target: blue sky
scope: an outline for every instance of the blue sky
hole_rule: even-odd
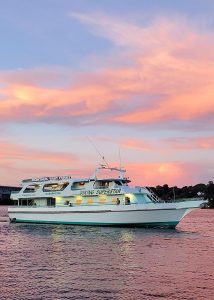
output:
[[[69,66],[78,69],[82,69],[81,60],[95,53],[103,54],[110,49],[110,43],[105,39],[101,39],[91,35],[85,27],[77,21],[69,17],[70,13],[75,12],[86,13],[101,12],[116,17],[121,17],[125,20],[129,20],[134,22],[143,24],[148,19],[156,18],[159,16],[182,15],[186,18],[194,21],[201,24],[206,27],[211,26],[213,29],[213,10],[214,6],[213,1],[202,0],[174,1],[166,0],[148,1],[138,0],[114,1],[108,0],[104,1],[90,0],[79,1],[51,0],[43,0],[33,1],[23,0],[21,1],[15,0],[4,1],[1,5],[1,24],[0,28],[1,42],[1,52],[2,58],[0,64],[1,69],[27,68],[51,65]]]

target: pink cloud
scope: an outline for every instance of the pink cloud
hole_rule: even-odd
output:
[[[91,159],[86,162],[79,159],[76,155],[60,152],[56,152],[37,150],[33,150],[30,148],[9,143],[0,142],[1,151],[0,156],[0,183],[8,185],[18,185],[21,180],[25,178],[38,177],[43,176],[66,175],[70,174],[74,177],[87,177],[91,176],[96,166]],[[211,164],[202,162],[194,163],[166,161],[153,163],[149,162],[143,163],[133,163],[128,160],[125,166],[127,170],[127,174],[132,181],[133,185],[150,185],[148,186],[162,185],[166,183],[172,186],[192,185],[201,182],[205,183],[212,179],[214,170]],[[134,140],[129,143],[123,140],[123,147],[131,147],[129,148],[144,150],[145,145]]]
[[[22,71],[0,72],[0,122],[32,122],[62,123],[74,125],[97,124],[116,124],[139,125],[173,126],[178,123],[183,124],[190,122],[194,124],[202,123],[202,126],[213,124],[214,107],[213,102],[214,68],[212,62],[214,50],[213,34],[200,33],[186,24],[180,25],[179,20],[173,20],[160,19],[144,27],[104,16],[94,16],[75,13],[71,15],[78,20],[89,25],[100,35],[111,40],[117,46],[124,46],[119,48],[115,60],[120,61],[120,66],[111,67],[76,75],[58,68],[34,70]],[[209,56],[205,55],[205,45],[209,45]],[[66,87],[62,84],[65,78],[67,74]],[[50,86],[51,80],[54,82],[54,86]]]
[[[212,135],[211,137],[207,137],[189,138],[172,138],[167,140],[163,140],[163,144],[164,143],[169,147],[173,149],[180,150],[191,150],[195,149],[212,150],[214,149],[214,138]]]
[[[142,26],[115,18],[111,18],[104,15],[89,15],[74,13],[72,17],[88,26],[93,33],[111,41],[113,45],[114,59],[111,55],[97,58],[99,65],[95,65],[88,72],[76,73],[66,68],[55,67],[5,71],[0,72],[0,126],[18,122],[40,122],[81,126],[89,124],[118,126],[128,126],[133,125],[141,129],[144,125],[150,128],[182,129],[205,129],[212,130],[214,119],[213,91],[214,81],[214,37],[212,33],[201,32],[176,16],[173,20],[161,18],[149,24]],[[32,176],[55,175],[62,171],[67,171],[69,165],[73,166],[78,173],[83,175],[85,169],[90,176],[92,168],[90,162],[85,167],[76,156],[64,153],[35,150],[11,143],[0,142],[1,151],[0,156],[0,172],[3,183],[12,178],[17,178],[21,179],[27,175]],[[201,177],[205,182],[213,173],[212,164],[206,165],[170,162],[138,164],[127,164],[127,169],[136,184],[154,185],[167,183],[171,185],[198,183]],[[129,139],[117,138],[117,142],[123,147],[131,150],[154,151],[163,151],[171,156],[173,151],[198,149],[207,150],[213,149],[214,143],[212,136],[205,138],[175,139],[151,142],[155,138],[139,140],[133,136]],[[102,135],[102,141],[111,142]],[[6,136],[2,130],[1,134]]]
[[[0,160],[4,161],[8,159],[12,160],[16,160],[20,159],[25,161],[30,160],[44,161],[56,164],[65,164],[71,163],[75,160],[77,159],[75,155],[61,152],[56,152],[37,150],[10,143],[8,143],[0,142],[0,146],[1,150],[0,155]]]
[[[170,162],[157,162],[159,163],[154,163],[128,164],[126,167],[129,175],[133,182],[137,185],[150,186],[154,186],[166,184],[170,186],[178,186],[193,185],[197,184],[201,182],[206,183],[213,178],[213,173],[214,169],[210,166],[198,163],[190,164],[192,163]]]
[[[154,186],[166,184],[170,186],[177,186],[194,185],[198,183],[206,183],[210,180],[213,180],[213,170],[211,167],[207,173],[208,166],[203,166],[199,164],[180,163],[170,162],[165,162],[161,163],[126,164],[127,174],[131,180],[130,185],[149,186]],[[70,175],[76,178],[87,177],[91,176],[95,166],[90,166],[72,169],[56,168],[57,167],[50,168],[39,165],[37,167],[33,166],[25,166],[23,162],[21,169],[12,163],[6,162],[2,163],[0,159],[0,166],[1,174],[5,174],[0,176],[1,185],[19,185],[23,179],[47,176],[51,176]]]
[[[111,17],[100,13],[92,14],[88,14],[73,12],[69,14],[70,17],[75,19],[82,23],[90,26],[89,29],[94,35],[100,36],[111,41],[116,45],[135,50],[138,49],[147,49],[160,47],[163,48],[163,41],[165,42],[164,46],[168,49],[173,49],[175,45],[180,45],[184,37],[188,36],[190,32],[188,29],[190,25],[185,18],[178,17],[172,18],[168,18],[160,17],[153,20],[150,24],[148,23],[143,26],[141,26],[134,22],[130,23],[121,18]],[[170,42],[173,40],[173,43]]]
[[[47,171],[49,174],[57,170],[56,174],[63,171],[68,170],[69,166],[73,166],[74,163],[78,163],[78,159],[76,155],[62,152],[55,152],[39,150],[32,149],[24,146],[6,142],[0,141],[0,184],[18,184],[17,180],[21,181],[24,177],[33,176],[40,174],[40,176]],[[32,173],[36,170],[35,174]]]
[[[155,146],[150,142],[142,140],[134,139],[129,138],[131,139],[122,140],[120,143],[121,146],[125,148],[135,149],[137,150],[141,150],[145,151],[154,150]]]

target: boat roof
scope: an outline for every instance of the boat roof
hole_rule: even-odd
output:
[[[33,178],[31,179],[25,179],[21,182],[24,183],[30,182],[33,183],[39,183],[54,182],[52,181],[57,182],[74,181],[83,182],[87,182],[93,179],[85,178],[74,178],[70,176],[52,176],[50,177]]]
[[[57,176],[55,177],[46,177],[42,178],[26,179],[22,180],[22,183],[29,183],[36,184],[43,183],[64,182],[68,181],[77,182],[81,182],[98,181],[108,182],[115,181],[130,182],[132,181],[128,178],[101,178],[103,179],[95,178],[72,178],[68,176],[67,179],[64,175],[63,178]]]

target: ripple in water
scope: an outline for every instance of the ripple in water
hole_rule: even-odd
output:
[[[62,299],[116,299],[120,300],[145,299],[186,299],[190,300],[213,299],[214,261],[214,210],[198,210],[187,216],[179,225],[176,230],[160,229],[91,227],[56,225],[12,224],[8,222],[1,222],[1,218],[7,217],[6,208],[0,207],[0,278],[1,282],[0,291],[0,299],[12,300],[35,299],[55,300]]]

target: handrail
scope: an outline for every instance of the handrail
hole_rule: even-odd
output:
[[[164,201],[160,198],[153,192],[151,188],[147,187],[143,187],[145,190],[149,192],[149,196],[150,196],[152,201],[155,203],[162,203],[166,201]]]

